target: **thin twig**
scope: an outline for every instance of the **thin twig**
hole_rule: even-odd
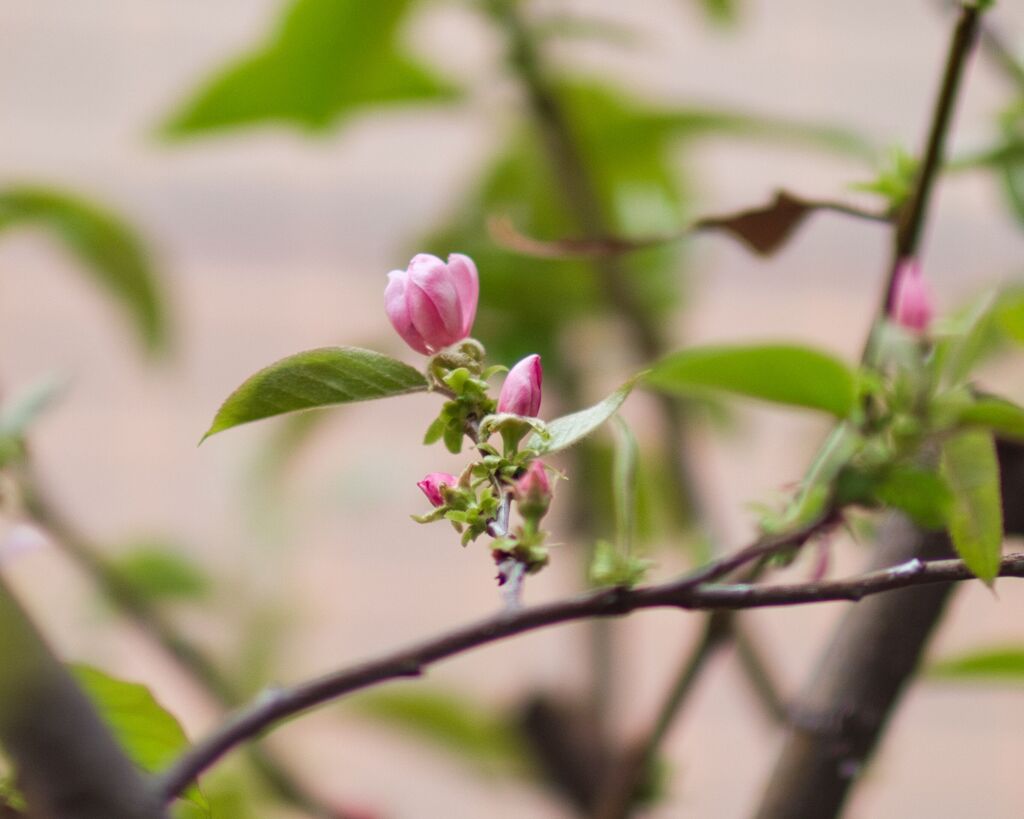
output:
[[[293,687],[269,690],[253,704],[241,710],[215,732],[193,746],[160,778],[158,786],[163,798],[170,801],[232,748],[315,706],[386,680],[420,676],[430,664],[505,638],[561,623],[595,617],[621,616],[644,608],[672,607],[690,610],[744,609],[840,601],[856,601],[881,592],[921,585],[965,581],[975,577],[961,560],[915,561],[841,580],[799,584],[693,584],[691,576],[661,585],[628,590],[619,588],[606,589],[570,599],[502,613],[405,649]],[[1000,561],[1000,577],[1024,577],[1024,554],[1013,554]]]
[[[339,671],[290,688],[273,689],[260,696],[255,703],[239,711],[211,735],[195,744],[159,780],[160,793],[169,801],[232,748],[313,707],[386,680],[419,676],[433,663],[498,640],[556,624],[595,617],[618,617],[644,608],[669,607],[691,610],[745,609],[837,601],[857,601],[874,594],[907,587],[968,580],[975,577],[961,560],[913,561],[842,580],[800,584],[695,584],[691,575],[660,585],[633,589],[611,588],[560,601],[501,613],[408,648]],[[1001,560],[999,576],[1024,578],[1024,554],[1013,554]]]
[[[493,239],[505,248],[524,255],[548,259],[561,259],[614,257],[678,241],[705,231],[725,231],[737,238],[744,238],[740,232],[729,226],[744,213],[701,218],[670,232],[632,238],[610,235],[542,240],[528,235],[519,230],[508,215],[494,215],[488,221],[488,229]],[[799,219],[816,211],[833,212],[876,223],[889,224],[893,219],[885,212],[867,210],[845,203],[828,200],[803,199],[780,191],[772,205],[744,212],[748,215],[761,214],[768,215],[783,196],[789,205],[798,207],[801,212]],[[768,247],[773,250],[777,245],[773,240]],[[781,231],[788,235],[789,225]]]
[[[915,254],[919,245],[933,189],[943,162],[946,141],[956,101],[969,55],[977,38],[981,12],[976,4],[964,3],[954,31],[940,89],[933,112],[925,149],[911,197],[901,211],[894,237],[893,261],[890,267],[881,314],[887,314],[892,303],[895,274],[900,261]]]

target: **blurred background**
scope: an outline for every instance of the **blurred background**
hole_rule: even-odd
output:
[[[887,200],[852,184],[899,180],[894,150],[914,154],[922,143],[953,20],[943,3],[797,0],[549,0],[511,5],[520,33],[490,4],[465,0],[236,0],[33,2],[0,4],[0,398],[55,378],[63,389],[31,429],[31,483],[43,506],[8,504],[1,521],[4,569],[62,656],[147,685],[195,738],[218,723],[225,707],[275,683],[296,682],[493,613],[501,603],[483,543],[462,550],[450,528],[412,523],[426,505],[415,484],[427,471],[458,470],[461,459],[420,443],[437,398],[414,396],[248,426],[195,446],[223,398],[254,370],[295,351],[338,343],[374,348],[418,364],[384,319],[384,276],[419,251],[470,253],[480,266],[483,302],[475,333],[500,364],[541,351],[547,375],[543,418],[596,401],[651,357],[589,263],[540,261],[499,248],[487,231],[487,217],[504,214],[529,235],[552,240],[594,230],[569,199],[538,130],[516,36],[524,37],[568,123],[607,230],[636,237],[671,231],[695,217],[765,205],[776,189],[883,210]],[[204,781],[216,818],[310,816],[305,796],[348,817],[568,817],[582,814],[565,786],[546,785],[536,749],[538,714],[590,702],[614,745],[645,730],[703,625],[700,616],[661,611],[635,615],[613,627],[578,624],[526,635],[443,663],[423,679],[352,697],[283,726],[264,744],[303,795],[289,801],[238,754]],[[722,234],[669,244],[615,261],[663,351],[705,340],[803,340],[855,360],[877,304],[891,236],[881,224],[818,213],[776,254],[762,258]],[[663,447],[664,419],[649,396],[633,396],[624,411],[642,451],[640,540],[661,579],[753,534],[751,503],[772,503],[798,478],[828,427],[819,417],[744,403],[692,402],[678,448]],[[847,815],[1019,818],[1024,703],[1018,681],[924,679],[912,687]],[[922,259],[945,311],[990,286],[1020,281],[1024,233],[1023,84],[988,40],[969,68],[950,149],[956,162],[939,187]],[[734,651],[715,656],[665,741],[651,816],[737,817],[751,812],[783,735],[759,702]],[[612,535],[609,478],[613,436],[607,432],[572,461],[549,527],[559,543],[549,568],[526,584],[529,603],[584,589],[589,548]],[[745,615],[748,630],[787,699],[799,693],[845,603]],[[1023,641],[1024,598],[1008,583],[994,596],[977,583],[961,588],[931,650],[934,660]],[[153,639],[153,621],[192,644],[216,666],[212,676],[172,656]],[[1004,1],[987,18],[1013,54],[1024,41],[1024,8]],[[996,360],[985,376],[1009,397],[1024,398],[1024,368]],[[830,573],[854,572],[866,559],[865,545],[834,542]],[[666,489],[666,461],[681,454],[695,482],[686,500]],[[804,579],[815,569],[809,554],[787,571]]]

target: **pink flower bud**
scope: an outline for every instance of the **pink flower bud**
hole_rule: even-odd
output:
[[[525,473],[515,483],[516,498],[550,496],[551,488],[546,469],[541,460],[535,459],[530,464]]]
[[[921,333],[927,330],[933,316],[933,302],[929,285],[923,275],[919,262],[914,259],[907,259],[900,262],[896,272],[893,288],[891,308],[891,318],[904,328],[917,333]]]
[[[469,334],[476,314],[479,292],[479,282],[476,266],[470,258],[461,254],[450,254],[447,264],[433,255],[419,253],[411,261],[406,271],[396,270],[388,274],[389,280],[385,290],[385,310],[396,331],[415,351],[428,355],[466,338]]]
[[[552,498],[552,490],[545,466],[541,460],[537,459],[532,461],[526,471],[514,484],[514,493],[522,514],[540,517],[546,513]]]
[[[427,475],[424,479],[416,484],[423,492],[434,507],[441,507],[445,502],[441,490],[443,486],[455,487],[459,481],[457,477],[448,473],[439,472],[435,472]]]
[[[542,393],[542,366],[540,356],[535,354],[522,359],[510,370],[502,386],[497,403],[497,412],[502,413],[509,413],[527,417],[536,417],[540,408]]]

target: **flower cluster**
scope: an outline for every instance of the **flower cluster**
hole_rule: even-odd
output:
[[[452,453],[460,452],[466,438],[475,446],[478,456],[460,475],[432,471],[418,483],[434,511],[414,518],[420,522],[447,519],[462,536],[463,545],[486,533],[492,537],[491,550],[499,568],[499,581],[541,569],[549,559],[540,522],[550,508],[552,489],[548,471],[531,442],[544,440],[547,431],[538,417],[542,398],[543,369],[539,354],[529,355],[509,369],[495,401],[490,396],[489,379],[507,368],[485,365],[485,348],[470,336],[479,298],[479,275],[473,260],[463,254],[450,254],[447,263],[432,254],[418,254],[405,270],[391,271],[385,291],[385,310],[396,331],[414,351],[429,356],[425,370],[433,389],[447,398],[436,420],[427,429],[425,444],[441,440]],[[503,442],[499,450],[488,441],[497,432]],[[513,504],[520,520],[514,527],[510,521]]]

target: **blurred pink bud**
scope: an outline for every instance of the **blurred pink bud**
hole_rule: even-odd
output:
[[[521,514],[528,516],[542,517],[547,511],[550,505],[552,497],[552,491],[546,468],[541,460],[535,459],[530,464],[525,473],[515,482],[514,492]]]
[[[901,261],[896,271],[892,297],[891,318],[904,328],[919,333],[926,331],[932,319],[934,310],[930,287],[922,272],[919,262],[913,258]]]
[[[455,487],[459,481],[457,477],[448,473],[438,472],[427,474],[427,476],[416,484],[423,492],[434,507],[441,507],[445,502],[440,489],[444,486]]]
[[[509,413],[527,417],[536,417],[539,411],[542,395],[542,366],[540,356],[535,354],[522,359],[510,370],[502,386],[497,403],[497,412],[502,413]]]
[[[417,352],[428,355],[466,338],[469,334],[476,314],[479,292],[479,282],[476,266],[470,258],[461,254],[450,254],[447,264],[435,256],[427,254],[419,254],[411,260],[407,270],[395,270],[388,274],[389,280],[385,290],[385,310],[396,331]]]

